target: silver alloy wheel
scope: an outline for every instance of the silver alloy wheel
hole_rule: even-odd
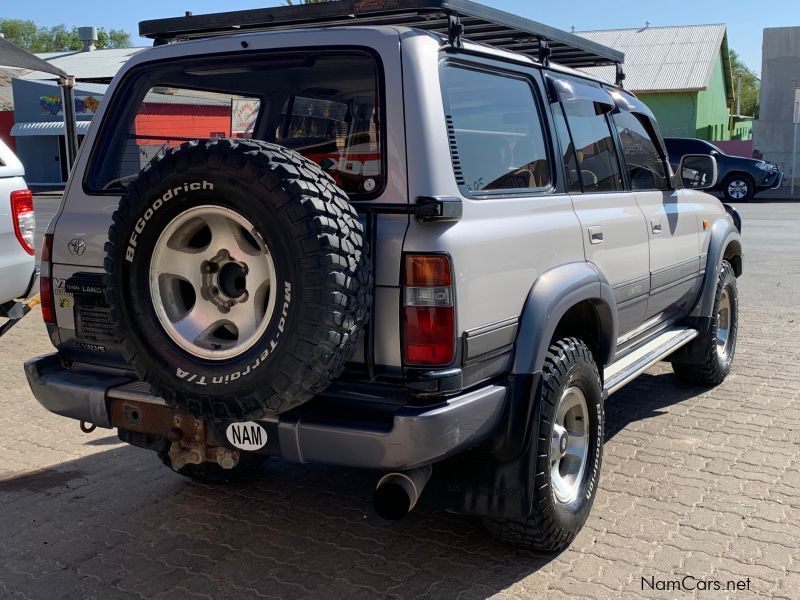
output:
[[[204,205],[189,209],[173,219],[162,232],[155,245],[149,268],[150,295],[160,324],[173,341],[193,356],[214,361],[234,358],[252,347],[265,332],[272,316],[276,301],[275,266],[264,239],[251,223],[237,212],[220,206]]]
[[[551,485],[557,500],[563,503],[571,502],[577,495],[586,467],[588,451],[588,409],[584,394],[578,387],[572,386],[564,391],[557,406],[550,446],[550,473]]]
[[[734,199],[741,199],[747,196],[749,189],[749,185],[746,181],[739,179],[730,182],[727,189],[729,196]]]
[[[719,356],[722,360],[727,360],[730,348],[730,339],[732,320],[732,303],[727,288],[724,288],[721,294],[717,316],[717,324],[716,349]]]

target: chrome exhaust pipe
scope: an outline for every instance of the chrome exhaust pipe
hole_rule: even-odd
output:
[[[373,497],[373,506],[377,514],[384,519],[391,520],[399,520],[411,511],[417,503],[426,484],[432,474],[432,464],[422,467],[400,472],[390,472],[386,474],[378,481]]]

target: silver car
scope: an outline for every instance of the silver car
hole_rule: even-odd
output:
[[[34,250],[35,220],[32,195],[24,179],[24,168],[10,148],[0,139],[0,316],[10,315],[14,309],[16,300],[27,296],[33,284],[35,265]]]
[[[581,38],[463,0],[427,0],[399,9],[397,2],[326,3],[142,22],[140,29],[157,47],[134,55],[115,78],[80,150],[60,211],[45,236],[42,264],[42,297],[47,328],[58,352],[27,363],[27,377],[38,400],[48,409],[92,427],[116,428],[122,441],[153,451],[174,471],[196,479],[226,479],[252,474],[266,457],[382,470],[373,501],[379,515],[397,520],[413,508],[434,468],[445,483],[442,502],[453,512],[483,516],[489,530],[503,540],[540,551],[559,552],[572,541],[589,514],[601,471],[605,399],[659,360],[669,360],[680,379],[715,386],[731,371],[739,322],[736,279],[743,271],[739,216],[702,190],[716,185],[714,157],[686,155],[674,175],[656,122],[647,106],[625,90],[585,75],[579,67],[622,64],[624,55]]]

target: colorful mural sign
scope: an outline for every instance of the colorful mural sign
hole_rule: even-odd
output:
[[[55,96],[40,96],[40,113],[53,116],[59,116],[63,114],[62,97],[53,95]],[[76,114],[95,114],[100,105],[102,97],[90,96],[85,96],[75,99],[75,108]]]

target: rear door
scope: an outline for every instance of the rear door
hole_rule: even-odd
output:
[[[620,107],[612,115],[623,152],[629,184],[645,217],[650,246],[650,291],[645,318],[662,320],[680,314],[694,298],[694,293],[699,282],[700,265],[698,208],[689,195],[671,188],[665,156],[657,135],[654,122],[650,115]],[[632,101],[625,102],[635,109]]]
[[[548,76],[553,112],[560,140],[569,189],[575,211],[581,223],[586,259],[596,265],[608,280],[614,291],[618,309],[618,335],[623,335],[638,327],[644,319],[650,282],[649,265],[648,235],[644,216],[633,194],[624,190],[624,178],[616,148],[609,114],[614,107],[613,101],[608,93],[598,86],[572,78],[564,79]]]

